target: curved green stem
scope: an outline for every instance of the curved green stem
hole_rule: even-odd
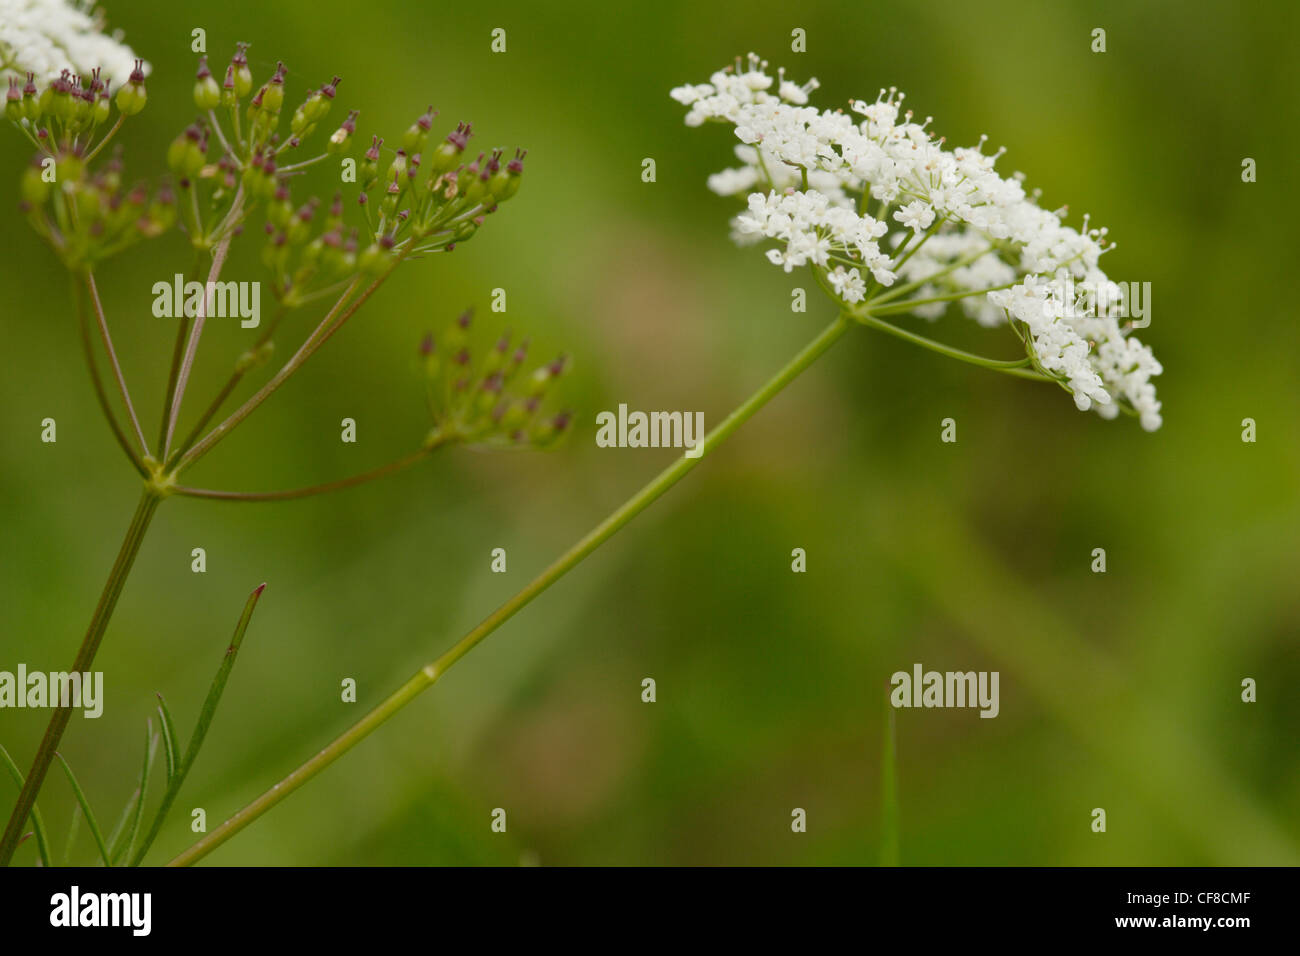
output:
[[[166,415],[167,434],[159,455],[164,461],[168,457],[171,443],[195,358],[200,338],[206,322],[206,314],[210,296],[208,292],[219,277],[227,257],[232,236],[228,229],[218,241],[213,253],[212,263],[204,289],[205,293],[191,327]],[[233,225],[238,222],[242,214],[244,202],[243,184],[241,183],[236,192],[225,223]]]
[[[168,866],[186,866],[197,862],[260,817],[355,746],[438,680],[466,654],[599,547],[667,491],[834,344],[851,326],[842,313],[775,375],[704,438],[695,457],[682,456],[583,537],[523,589],[513,596],[436,660],[422,668],[389,697],[297,769],[172,860]]]
[[[132,427],[142,453],[148,458],[150,452],[132,401],[116,352],[92,272],[88,270],[84,274],[84,279],[100,332],[102,341]]]
[[[195,444],[174,461],[176,472],[181,471],[210,450],[272,394],[362,306],[387,277],[387,273],[370,284],[353,302],[344,307],[359,281],[353,281],[299,349],[263,387]]]
[[[871,314],[854,312],[853,317],[860,323],[887,333],[945,356],[985,368],[1028,379],[1048,381],[1053,379],[1027,368],[1031,361],[1027,357],[1016,360],[999,360],[991,359],[948,346],[942,343],[921,336],[875,318]]]
[[[248,502],[286,500],[309,497],[359,485],[400,471],[428,457],[438,445],[424,445],[414,452],[396,460],[359,474],[312,486],[268,492],[243,492],[176,486],[174,490],[176,494],[189,497]]]
[[[87,314],[85,294],[77,284],[78,314],[80,334],[90,377],[98,402],[110,428],[118,443],[136,470],[147,480],[150,476],[139,453],[135,450],[118,422],[108,398],[95,358]]]

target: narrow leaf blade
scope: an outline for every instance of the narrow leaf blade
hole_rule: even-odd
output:
[[[42,818],[36,805],[33,804],[30,816],[37,843],[38,853],[44,866],[48,867],[52,865],[50,856],[49,843]],[[25,782],[25,776],[4,747],[0,745],[0,756],[18,787],[20,792]]]
[[[100,828],[86,796],[66,759],[61,754],[56,752],[56,756],[61,763],[82,812],[87,822],[105,866],[110,866],[110,856]]]
[[[196,758],[213,718],[256,606],[266,586],[265,582],[253,590],[247,599],[233,635],[204,702],[194,731],[174,775],[169,775],[169,782],[140,847],[132,856],[129,865],[134,866],[140,865],[161,829],[165,819],[184,781]],[[170,713],[165,719],[170,723]]]
[[[174,779],[178,771],[179,750],[176,739],[172,717],[163,696],[159,692],[158,697],[159,704],[157,709],[160,719],[161,733],[164,746],[167,766],[167,778],[168,784]]]
[[[156,752],[157,736],[154,732],[151,719],[146,721],[145,752],[139,786],[130,805],[129,825],[123,827],[112,849],[111,858],[115,866],[130,851],[134,844],[142,817],[150,775],[151,766]]]

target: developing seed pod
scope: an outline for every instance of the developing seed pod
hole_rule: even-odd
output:
[[[40,119],[40,98],[34,82],[34,74],[29,71],[26,75],[26,81],[22,89],[22,117],[33,123]]]
[[[197,175],[206,163],[206,149],[207,145],[202,129],[196,124],[192,124],[177,137],[168,148],[167,157],[167,165],[179,178],[186,179]]]
[[[206,56],[200,56],[193,94],[195,105],[200,111],[206,112],[215,108],[221,103],[221,90],[208,67]]]
[[[120,112],[125,116],[136,115],[144,109],[147,101],[147,94],[143,69],[143,60],[136,58],[134,68],[128,78],[127,83],[120,88],[116,97],[116,104]]]
[[[380,137],[372,135],[372,143],[364,155],[364,159],[359,171],[359,178],[363,190],[368,191],[378,179],[378,162],[383,141]]]
[[[230,69],[233,82],[233,90],[236,98],[241,99],[251,91],[253,82],[251,72],[249,68],[246,53],[249,43],[236,43],[236,51],[231,60]]]
[[[403,147],[408,154],[419,153],[424,150],[432,124],[433,118],[437,115],[431,104],[422,115],[409,127],[404,135]]]
[[[359,114],[359,110],[351,110],[347,117],[335,132],[331,134],[327,146],[327,152],[334,154],[345,152],[349,149],[355,130],[356,120]]]
[[[176,218],[175,197],[168,185],[164,184],[159,190],[155,198],[148,208],[147,215],[149,234],[156,235],[171,228]]]
[[[502,202],[514,196],[518,191],[523,170],[523,160],[526,155],[526,151],[517,149],[515,157],[507,163],[503,170],[496,172],[489,183],[489,191],[497,202]]]
[[[276,70],[269,82],[262,87],[262,108],[272,114],[278,115],[283,105],[284,95],[284,81],[287,68],[282,61],[278,61]]]
[[[369,276],[377,277],[385,273],[389,267],[392,256],[391,251],[395,243],[393,236],[389,234],[384,236],[377,242],[372,242],[360,256],[358,262],[358,266],[361,272]]]
[[[111,102],[108,90],[108,85],[106,82],[103,89],[96,94],[96,99],[93,107],[91,119],[94,125],[100,125],[107,121],[111,112]]]
[[[460,163],[461,157],[472,134],[471,124],[459,123],[456,129],[447,136],[445,141],[435,149],[430,163],[430,167],[434,176],[440,175],[453,169]]]
[[[566,432],[571,422],[572,415],[566,410],[551,418],[543,420],[533,427],[528,436],[532,443],[542,448],[551,446]]]
[[[6,117],[12,121],[17,122],[22,118],[23,113],[22,96],[19,79],[15,76],[9,76],[8,89],[6,98],[5,111]]]
[[[21,194],[23,201],[29,203],[33,206],[40,206],[44,204],[50,195],[52,184],[46,181],[43,175],[44,169],[39,156],[33,158],[32,162],[24,171],[21,182]]]

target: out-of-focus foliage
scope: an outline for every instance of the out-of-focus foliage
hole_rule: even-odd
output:
[[[1300,851],[1299,680],[1300,438],[1294,284],[1295,8],[1279,1],[1251,14],[1229,4],[809,4],[760,10],[750,3],[460,5],[232,0],[194,14],[167,3],[110,3],[110,20],[153,65],[148,106],[122,138],[129,175],[161,175],[167,143],[193,118],[191,29],[204,26],[216,62],[244,39],[257,76],[285,60],[298,90],[342,74],[359,133],[403,128],[431,102],[445,121],[472,120],[483,144],[527,146],[529,185],[472,245],[401,271],[310,365],[192,474],[194,484],[256,490],[314,482],[366,469],[410,450],[427,429],[415,343],[474,302],[485,325],[528,327],[539,354],[572,351],[573,436],[555,453],[448,451],[424,466],[336,496],[269,505],[170,500],[160,511],[99,656],[108,694],[103,718],[74,720],[63,749],[98,804],[125,803],[156,689],[188,727],[238,608],[255,583],[270,582],[219,714],[153,861],[189,844],[188,809],[203,806],[212,826],[316,750],[492,609],[667,462],[670,451],[595,448],[595,413],[618,407],[702,410],[714,424],[828,321],[812,288],[808,314],[790,312],[792,278],[727,240],[732,203],[707,194],[705,176],[726,164],[732,143],[721,129],[688,134],[667,92],[752,49],[824,84],[818,102],[848,101],[896,83],[951,142],[972,143],[985,131],[1045,199],[1111,228],[1110,275],[1154,285],[1150,342],[1163,362],[1164,427],[1155,435],[1079,413],[1054,390],[960,365],[859,329],[662,501],[467,658],[432,693],[210,859],[219,863],[872,863],[881,852],[882,697],[896,669],[1000,670],[1001,716],[934,710],[896,714],[903,863],[1174,864],[1295,862]],[[5,367],[0,386],[0,667],[61,668],[71,661],[137,494],[87,384],[66,273],[15,212],[28,146],[8,132],[0,148],[0,187],[10,183],[0,281]],[[99,283],[121,356],[154,429],[173,328],[150,313],[152,283],[187,269],[185,242],[170,238],[123,254]],[[217,321],[205,333],[190,396],[195,407],[222,382],[251,332]],[[26,767],[46,714],[4,710],[0,740]],[[925,332],[991,354],[1006,338],[953,315]],[[75,797],[54,773],[40,802],[57,848]],[[260,277],[255,244],[234,254],[226,278]],[[808,834],[790,833],[791,808],[808,810]],[[942,418],[956,418],[958,443],[939,443]],[[339,442],[341,418],[357,420],[358,443]],[[42,418],[58,420],[58,443],[40,443]],[[793,28],[807,30],[807,54],[788,53]],[[1258,703],[1240,702],[1242,678],[1258,680]],[[488,828],[494,807],[509,811],[505,836]],[[190,572],[191,548],[207,549],[207,573]],[[1090,832],[1092,808],[1106,808],[1108,833]],[[794,547],[807,549],[808,573],[790,573]],[[343,678],[356,678],[358,703],[339,701]],[[1241,182],[1242,158],[1258,161],[1258,183]],[[508,290],[506,315],[488,310],[495,288]],[[658,702],[641,703],[642,678],[656,678]],[[489,572],[496,547],[508,551],[508,573]],[[1107,549],[1107,574],[1088,570],[1096,547]],[[1258,443],[1239,440],[1245,417],[1258,422]],[[1090,52],[1095,27],[1107,29],[1107,53]],[[506,29],[507,53],[489,51],[495,27]],[[641,182],[643,158],[656,159],[657,182]],[[95,857],[84,827],[76,858]]]

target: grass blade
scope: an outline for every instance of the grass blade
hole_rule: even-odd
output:
[[[37,843],[38,853],[44,866],[48,867],[52,865],[50,856],[49,843],[42,818],[37,807],[33,804],[30,815]],[[21,792],[25,782],[25,778],[18,766],[4,747],[0,745],[0,756]]]
[[[71,865],[72,853],[79,833],[80,825],[83,815],[80,804],[73,810],[63,853],[63,866]]]
[[[158,697],[159,702],[157,710],[160,718],[161,732],[164,745],[167,765],[167,779],[169,784],[176,776],[178,769],[178,748],[172,719],[163,696],[159,692]]]
[[[56,756],[62,764],[64,770],[78,803],[79,807],[87,822],[105,866],[110,866],[110,856],[100,828],[84,792],[65,758],[61,754],[56,752]]]
[[[112,845],[110,859],[114,865],[128,853],[134,845],[143,813],[144,804],[146,799],[151,766],[156,750],[157,736],[154,732],[151,720],[146,720],[145,752],[139,786],[133,798],[128,805],[129,814],[123,817],[122,824],[126,824],[129,819],[129,825],[119,825],[119,832]]]
[[[255,608],[266,586],[265,582],[253,590],[247,599],[231,640],[211,685],[185,753],[163,796],[147,834],[140,847],[134,854],[129,865],[138,867],[154,842],[173,803],[185,779],[195,760],[214,717]]]

